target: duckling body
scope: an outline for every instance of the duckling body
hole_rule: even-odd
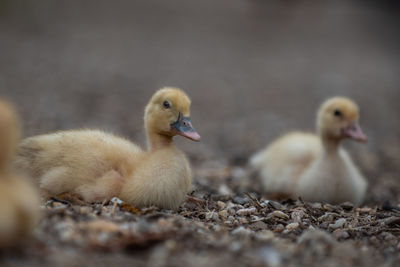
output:
[[[97,130],[71,130],[33,137],[28,138],[22,141],[19,147],[16,165],[21,169],[25,170],[29,176],[32,176],[39,185],[43,195],[46,197],[58,195],[67,192],[78,195],[88,202],[95,202],[109,199],[118,194],[124,178],[130,175],[143,157],[144,151],[136,145],[125,139]]]
[[[149,149],[145,150],[127,140],[98,130],[78,130],[61,132],[28,138],[23,141],[19,147],[16,165],[23,169],[38,182],[40,188],[45,196],[51,196],[66,193],[76,194],[88,202],[98,202],[117,196],[128,203],[139,207],[153,205],[163,208],[177,208],[184,200],[187,193],[190,189],[192,176],[190,166],[186,157],[173,143],[172,137],[179,134],[195,140],[199,139],[198,135],[193,129],[188,119],[190,100],[184,92],[175,88],[164,88],[155,93],[146,108],[145,113],[145,123]],[[182,128],[184,123],[188,128]]]
[[[311,165],[321,152],[321,148],[320,140],[312,134],[299,132],[294,132],[285,135],[279,138],[265,149],[252,157],[250,163],[255,169],[259,170],[264,188],[271,192],[293,195],[294,184],[305,170]]]
[[[39,204],[39,197],[33,186],[13,172],[10,165],[14,155],[15,147],[19,137],[19,120],[12,106],[4,101],[0,99],[0,248],[14,245],[30,234],[38,222],[40,217]]]
[[[285,193],[294,197],[301,196],[304,200],[333,203],[338,203],[349,201],[359,205],[363,201],[367,187],[367,182],[355,165],[346,150],[340,146],[340,141],[345,138],[350,138],[361,141],[367,141],[357,123],[358,117],[358,108],[355,103],[346,98],[336,97],[325,102],[319,110],[317,123],[319,135],[297,132],[287,134],[272,143],[268,147],[251,158],[250,163],[259,173],[265,190],[272,193]]]

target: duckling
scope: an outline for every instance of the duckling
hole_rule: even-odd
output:
[[[359,109],[356,103],[346,97],[335,97],[325,101],[319,109],[317,116],[317,123],[318,135],[301,132],[292,132],[279,138],[264,150],[254,155],[250,160],[250,165],[259,172],[265,190],[272,193],[282,193],[296,197],[301,196],[305,201],[317,202],[340,203],[348,201],[358,204],[362,203],[367,189],[367,182],[353,162],[347,151],[339,145],[342,140],[348,138],[361,142],[366,142],[367,138],[362,131],[358,123],[359,115]]]
[[[140,207],[154,205],[162,208],[175,209],[184,201],[187,193],[191,187],[192,172],[187,157],[173,143],[173,136],[180,135],[195,141],[199,141],[200,137],[193,127],[190,120],[190,108],[191,102],[188,96],[180,89],[167,87],[159,90],[151,98],[145,109],[144,119],[148,145],[146,150],[127,140],[99,130],[76,130],[64,131],[28,138],[22,141],[19,147],[16,165],[37,181],[42,192],[45,197],[68,193],[74,194],[87,202],[96,202],[106,200],[116,196],[133,206]]]
[[[17,115],[12,106],[4,100],[0,99],[0,248],[11,246],[21,241],[32,232],[38,222],[40,217],[39,204],[39,197],[33,186],[19,177],[12,171],[11,164],[19,137],[19,120]]]

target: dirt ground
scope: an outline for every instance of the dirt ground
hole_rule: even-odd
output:
[[[0,94],[16,104],[24,124],[24,135],[28,136],[57,130],[87,127],[104,129],[129,138],[140,144],[145,145],[143,129],[143,107],[155,90],[163,86],[176,86],[185,90],[192,98],[192,122],[203,138],[200,144],[176,138],[179,147],[189,155],[195,174],[192,197],[198,201],[188,201],[177,211],[160,210],[155,208],[137,210],[115,200],[107,203],[82,206],[51,200],[43,204],[44,217],[32,239],[25,242],[20,248],[1,252],[0,266],[106,266],[111,265],[190,266],[323,266],[397,266],[400,262],[400,175],[400,118],[398,104],[400,100],[400,56],[399,5],[393,1],[264,1],[260,0],[146,1],[66,1],[2,0],[0,4]],[[333,95],[345,95],[354,99],[361,107],[361,125],[369,138],[368,144],[344,143],[370,182],[367,200],[360,208],[347,203],[337,206],[315,203],[305,203],[300,200],[271,201],[261,192],[258,180],[247,166],[247,158],[279,135],[292,129],[313,130],[316,110],[321,101]]]

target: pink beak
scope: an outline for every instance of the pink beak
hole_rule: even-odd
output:
[[[201,137],[200,136],[197,132],[178,132],[178,134],[185,137],[190,139],[194,141],[200,141]]]
[[[192,125],[189,117],[185,117],[180,113],[179,112],[179,116],[176,122],[172,123],[171,126],[172,130],[177,134],[185,137],[190,139],[194,141],[200,141],[200,136],[194,129]]]
[[[355,123],[352,123],[348,126],[346,128],[342,129],[342,132],[343,136],[347,137],[360,142],[367,142],[367,138],[365,134],[363,132],[361,128],[357,122],[353,122]]]

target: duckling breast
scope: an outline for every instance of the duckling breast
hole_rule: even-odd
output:
[[[336,204],[349,201],[355,204],[360,204],[364,199],[367,187],[367,182],[356,167],[345,149],[340,149],[337,155],[326,155],[318,159],[314,163],[300,178],[296,190],[297,196],[301,196],[304,200],[309,201],[324,202]]]
[[[182,152],[175,148],[166,148],[149,153],[138,165],[134,172],[124,185],[120,194],[120,198],[130,204],[138,207],[155,205],[161,208],[176,209],[185,199],[187,194],[191,188],[192,172],[188,161],[186,157]]]

